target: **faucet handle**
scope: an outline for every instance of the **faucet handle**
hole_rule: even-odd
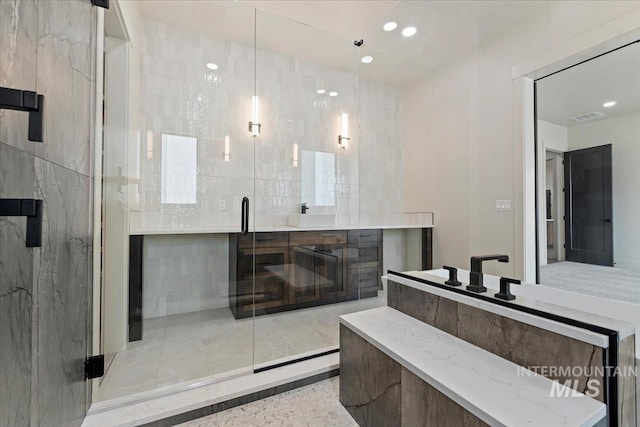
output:
[[[494,295],[496,298],[505,300],[510,301],[516,299],[514,295],[510,293],[510,284],[520,285],[522,281],[518,280],[509,278],[501,277],[500,280],[500,291]]]
[[[448,270],[449,274],[449,279],[445,281],[446,286],[447,285],[454,286],[461,286],[461,282],[457,280],[457,268],[453,267],[445,266],[443,266],[443,269]]]

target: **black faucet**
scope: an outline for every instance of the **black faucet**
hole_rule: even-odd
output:
[[[307,210],[311,209],[308,206],[307,208],[307,204],[306,202],[301,204],[301,214],[306,214]]]
[[[472,256],[470,262],[471,266],[470,279],[469,284],[466,288],[467,290],[478,293],[482,293],[487,291],[487,288],[483,286],[483,282],[482,263],[485,261],[494,260],[505,263],[509,262],[509,258],[508,255],[486,255],[484,256]]]

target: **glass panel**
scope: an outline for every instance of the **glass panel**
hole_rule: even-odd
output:
[[[538,278],[542,285],[640,305],[640,294],[636,285],[640,276],[640,264],[637,260],[636,243],[640,237],[634,222],[640,212],[640,205],[633,189],[638,181],[637,163],[640,158],[636,137],[640,106],[640,86],[637,81],[640,70],[640,45],[635,43],[594,58],[536,81],[536,170]],[[597,283],[593,281],[594,274],[598,276]]]
[[[255,86],[255,9],[242,3],[204,1],[198,2],[165,1],[161,2],[139,2],[139,39],[133,41],[128,72],[133,101],[129,106],[135,119],[130,125],[138,139],[129,142],[137,147],[129,157],[130,184],[129,207],[129,231],[135,243],[129,247],[130,273],[134,275],[131,287],[127,277],[114,277],[104,268],[103,323],[107,328],[121,327],[122,333],[110,344],[108,370],[99,387],[97,400],[130,397],[152,396],[161,387],[183,388],[190,384],[219,380],[253,371],[254,249],[253,222],[245,235],[240,233],[244,196],[250,201],[249,210],[254,208],[254,140],[248,127]],[[284,253],[274,259],[265,253],[257,256],[259,275],[264,274],[265,262],[283,263]],[[274,282],[264,282],[261,291],[276,296],[283,291]],[[127,143],[111,146],[125,151]],[[116,191],[122,185],[110,178]],[[106,211],[106,225],[112,220]]]
[[[255,368],[262,368],[337,349],[339,344],[339,315],[361,309],[358,292],[358,278],[352,267],[354,253],[350,247],[350,231],[358,222],[359,102],[358,50],[353,42],[300,23],[257,11],[257,94],[260,100],[261,130],[256,142],[256,235],[265,239],[260,248],[256,247],[256,301],[264,291],[263,306],[255,308]],[[276,241],[271,230],[279,230],[281,241]],[[261,261],[265,263],[263,277],[259,273]]]
[[[378,24],[372,32],[364,37],[364,42],[359,48],[358,59],[360,82],[359,103],[360,119],[358,184],[359,188],[359,233],[353,245],[357,260],[352,271],[357,277],[362,304],[369,308],[387,305],[386,285],[380,277],[390,270],[398,272],[428,269],[431,263],[424,262],[424,251],[428,250],[427,239],[429,235],[425,227],[433,223],[432,214],[427,212],[406,212],[406,206],[415,206],[423,203],[407,203],[404,192],[406,134],[404,130],[405,112],[402,107],[403,84],[409,81],[420,55],[406,55],[407,50],[398,47],[403,36],[383,30],[383,23],[407,21],[403,17],[415,15],[423,5],[413,2],[400,3],[393,12]]]

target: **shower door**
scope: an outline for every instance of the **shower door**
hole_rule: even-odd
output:
[[[359,294],[357,278],[349,268],[353,251],[349,246],[348,235],[358,220],[358,98],[359,94],[358,49],[352,41],[285,18],[258,11],[256,21],[256,67],[257,97],[261,126],[259,135],[255,139],[255,156],[256,289],[254,368],[259,371],[338,350],[339,316],[355,309]]]
[[[131,68],[139,67],[139,84],[130,81],[132,97],[139,95],[139,103],[130,103],[130,108],[138,107],[140,129],[130,133],[128,143],[137,148],[129,156],[129,217],[128,232],[131,243],[129,283],[118,280],[105,282],[105,288],[129,287],[129,306],[122,310],[122,302],[106,299],[102,303],[118,305],[105,308],[103,322],[109,327],[127,321],[127,312],[137,326],[117,338],[117,350],[94,400],[107,401],[117,398],[139,399],[200,384],[206,384],[253,372],[253,313],[260,302],[254,291],[257,275],[253,260],[264,262],[255,235],[255,138],[252,129],[255,88],[255,9],[243,3],[210,1],[189,2],[168,0],[151,4],[140,3],[140,35],[133,43]],[[111,167],[106,179],[116,185],[118,168]],[[208,17],[206,25],[194,20],[195,16]],[[267,286],[262,293],[275,291]]]

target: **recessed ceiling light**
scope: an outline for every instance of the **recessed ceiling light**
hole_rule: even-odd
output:
[[[319,89],[318,91],[317,89],[317,94],[324,94],[325,92],[325,90],[323,89]]]
[[[616,105],[616,102],[614,101],[608,101],[603,104],[603,107],[608,108],[612,107]]]
[[[405,37],[410,37],[416,34],[417,30],[415,27],[407,27],[402,30],[402,35]]]
[[[373,57],[368,55],[363,57],[362,56],[361,62],[367,64],[371,63],[373,61]]]
[[[397,23],[392,21],[390,22],[388,22],[383,25],[383,29],[386,31],[392,31],[397,28]]]
[[[338,95],[338,93],[334,91],[333,91],[329,93],[329,96],[334,97]]]
[[[214,63],[207,63],[206,66],[207,68],[212,70],[216,70],[218,69],[218,65]]]

